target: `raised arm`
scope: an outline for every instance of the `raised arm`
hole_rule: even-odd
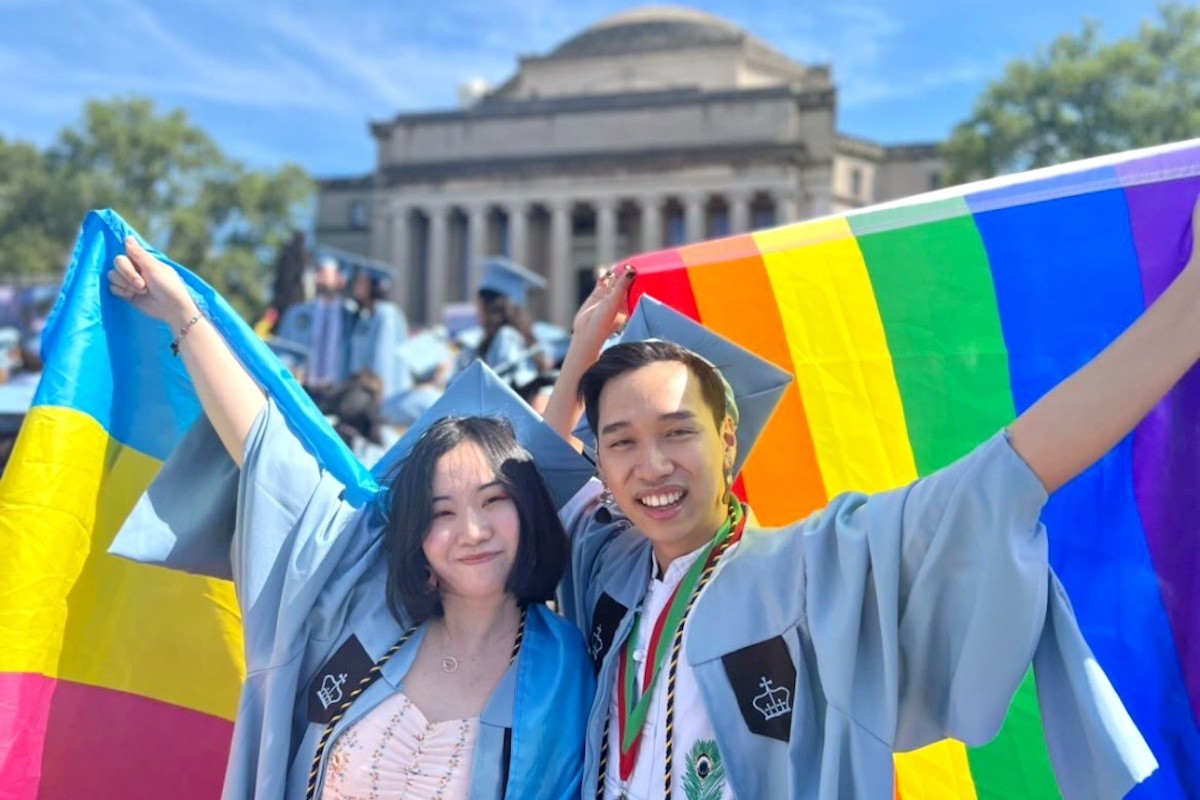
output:
[[[206,414],[229,454],[240,467],[243,460],[245,443],[253,423],[266,401],[265,395],[230,350],[216,329],[199,311],[178,273],[145,251],[133,238],[126,238],[126,254],[117,257],[108,275],[110,291],[154,318],[166,323],[177,336],[186,326],[186,334],[179,342],[179,350]]]
[[[1200,249],[1196,238],[1200,227],[1200,199],[1193,210],[1191,255],[1181,274],[1147,311],[1106,349],[1024,412],[1009,428],[1012,445],[1035,472],[1051,493],[1093,464],[1134,428],[1200,357]]]
[[[607,339],[626,322],[628,310],[628,294],[637,273],[630,265],[621,265],[599,280],[590,296],[586,299],[575,317],[569,346],[543,416],[544,420],[566,440],[579,448],[580,444],[573,436],[573,431],[583,412],[583,406],[578,394],[580,380],[585,371],[597,360]]]

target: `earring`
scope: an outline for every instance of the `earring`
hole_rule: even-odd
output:
[[[603,488],[599,498],[601,503],[608,507],[615,505],[615,499],[607,484],[602,484]]]

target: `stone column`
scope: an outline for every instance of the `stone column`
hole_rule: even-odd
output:
[[[377,189],[372,193],[367,232],[368,240],[368,253],[371,258],[382,261],[390,261],[391,255],[392,220],[399,201],[386,195],[383,191]]]
[[[602,198],[595,201],[596,214],[597,260],[598,264],[608,268],[615,262],[617,255],[616,240],[617,234],[616,201],[612,198]]]
[[[408,313],[412,313],[408,306],[410,277],[415,266],[412,262],[412,248],[410,234],[410,219],[411,209],[407,206],[396,203],[390,205],[389,223],[390,233],[389,251],[384,259],[394,265],[395,271],[391,294],[393,301]]]
[[[663,241],[662,198],[657,196],[648,196],[641,198],[641,251],[645,252],[660,249]]]
[[[698,194],[694,194],[684,197],[685,221],[685,243],[689,244],[701,241],[705,238],[705,196]]]
[[[774,195],[776,222],[777,226],[797,221],[798,217],[798,209],[796,197],[794,191],[779,192]]]
[[[487,207],[479,205],[468,207],[466,261],[466,267],[465,272],[467,285],[464,289],[464,298],[472,295],[480,264],[484,257],[491,254],[485,252],[487,239]]]
[[[517,263],[528,266],[529,253],[528,224],[529,205],[524,202],[517,202],[507,205],[506,210],[508,217],[508,243],[509,257]]]
[[[572,233],[571,204],[570,200],[560,200],[550,204],[550,261],[548,273],[548,304],[550,320],[559,325],[569,326],[574,311],[573,302],[575,288],[574,271],[571,261],[571,239]]]
[[[427,271],[427,296],[426,301],[427,323],[431,325],[440,323],[445,302],[449,270],[448,256],[449,252],[448,222],[449,210],[446,206],[433,206],[428,209],[429,221],[429,239]]]
[[[810,206],[807,210],[807,216],[814,217],[826,216],[832,212],[832,203],[831,188],[827,185],[810,189],[809,198]]]
[[[726,196],[730,217],[730,234],[740,234],[748,232],[751,228],[751,217],[750,213],[751,195],[747,192],[731,192]]]

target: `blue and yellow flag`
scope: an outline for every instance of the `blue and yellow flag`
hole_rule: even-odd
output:
[[[0,797],[4,800],[72,800],[85,797],[210,799],[219,796],[244,666],[240,618],[232,584],[118,559],[106,552],[115,533],[170,452],[202,411],[182,362],[170,353],[171,330],[108,293],[106,275],[131,229],[115,212],[102,210],[86,217],[60,296],[43,335],[44,374],[0,486]],[[375,481],[346,449],[298,385],[238,315],[203,281],[176,264],[200,305],[259,382],[270,391],[315,454],[362,500],[371,494]]]

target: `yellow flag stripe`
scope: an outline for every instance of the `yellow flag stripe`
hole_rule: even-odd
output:
[[[893,363],[865,261],[846,220],[833,218],[754,234],[778,301],[823,480],[830,497],[849,490],[877,492],[915,481],[917,474]],[[948,740],[896,758],[897,786],[902,800],[934,800],[977,797],[964,744]]]
[[[764,258],[784,325],[825,485],[830,498],[846,490],[877,491],[911,482],[917,475],[892,361],[863,256],[845,220],[835,218],[753,234]]]
[[[0,539],[4,544],[0,569],[0,672],[33,673],[137,694],[232,720],[244,669],[240,616],[232,584],[122,560],[105,552],[120,525],[160,467],[158,461],[116,441],[90,416],[66,407],[36,406],[29,412],[0,485]]]

